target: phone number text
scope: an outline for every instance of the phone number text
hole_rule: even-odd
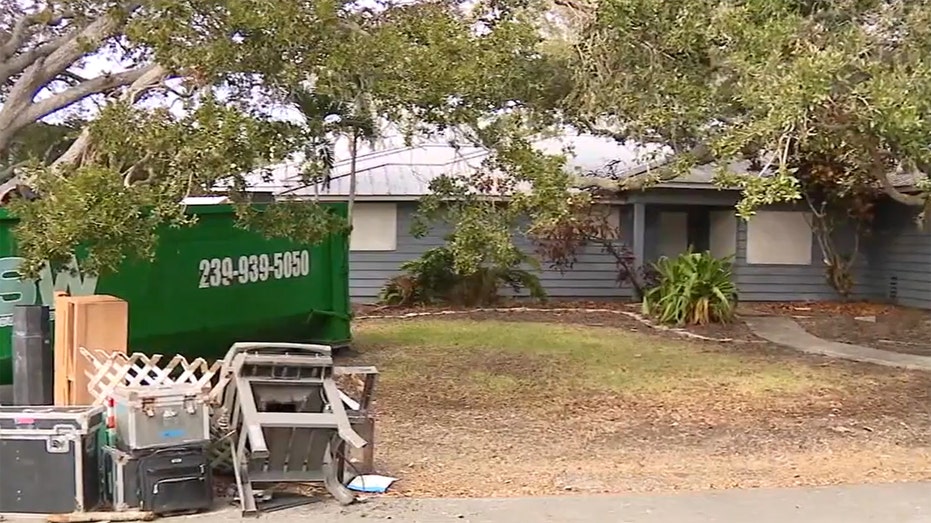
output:
[[[305,277],[310,274],[310,256],[308,250],[301,250],[264,254],[205,259],[200,260],[199,265],[200,276],[199,288],[206,288],[228,286],[236,284],[244,284],[291,278]]]

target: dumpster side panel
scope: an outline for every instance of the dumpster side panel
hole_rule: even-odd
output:
[[[15,222],[6,218],[0,218],[0,385],[8,385],[12,383],[12,318],[13,306],[20,304],[32,304],[36,302],[37,286],[19,280],[18,273],[14,270],[19,266],[20,260],[15,254],[15,243],[13,238],[12,229]]]
[[[348,343],[350,336],[348,286],[348,242],[345,236],[333,237],[315,246],[300,245],[285,239],[269,239],[257,233],[235,227],[233,211],[229,206],[214,205],[191,208],[198,217],[198,223],[192,227],[166,228],[161,231],[154,263],[129,262],[116,273],[94,278],[83,278],[57,274],[53,286],[18,280],[16,273],[0,273],[0,297],[14,296],[16,300],[0,302],[0,384],[10,383],[10,330],[2,314],[19,303],[50,303],[52,289],[69,287],[72,294],[109,294],[127,300],[130,312],[130,349],[134,351],[220,358],[234,341],[310,341],[340,346]],[[19,258],[11,257],[15,250],[11,229],[13,221],[0,221],[0,267],[14,267]],[[332,209],[345,217],[345,204],[333,204]]]

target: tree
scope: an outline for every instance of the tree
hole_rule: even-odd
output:
[[[322,184],[328,187],[330,180],[330,171],[334,164],[336,142],[345,136],[349,142],[350,164],[350,187],[347,204],[347,219],[351,224],[356,192],[356,172],[359,144],[363,141],[374,147],[378,136],[376,119],[379,118],[365,92],[357,84],[358,90],[352,100],[340,101],[327,96],[321,96],[306,88],[296,89],[291,98],[306,121],[315,123],[318,127],[314,133],[320,137],[304,147],[305,158],[309,160],[304,164],[308,167],[307,180],[317,188]]]
[[[916,185],[921,194],[905,194],[889,176],[898,168],[926,173],[931,157],[931,97],[931,24],[931,3],[924,1],[876,0],[831,2],[784,0],[769,0],[676,2],[671,0],[606,0],[599,3],[584,32],[585,47],[575,56],[575,92],[570,103],[580,121],[622,137],[668,146],[689,163],[717,161],[723,165],[741,157],[751,159],[754,171],[767,170],[768,176],[721,177],[721,184],[737,185],[745,191],[738,209],[745,217],[761,204],[800,198],[800,180],[818,166],[829,166],[840,189],[876,187],[898,202],[916,206],[928,205],[928,176],[920,175]]]
[[[648,268],[637,266],[635,255],[626,242],[619,225],[612,223],[610,213],[605,206],[599,206],[590,201],[577,200],[573,203],[578,206],[570,211],[565,218],[536,228],[530,236],[538,256],[553,268],[562,272],[572,268],[585,248],[591,246],[612,257],[617,271],[617,285],[628,284],[632,287],[635,299],[641,300],[653,282],[651,273]]]
[[[847,0],[835,2],[784,0],[700,0],[685,2],[669,0],[601,0],[597,4],[575,3],[572,7],[585,15],[586,22],[572,48],[573,90],[563,109],[579,125],[595,133],[667,147],[674,161],[643,179],[589,179],[586,187],[622,191],[676,177],[698,163],[718,163],[717,184],[742,190],[736,212],[748,219],[760,205],[802,199],[812,212],[812,226],[827,263],[827,280],[844,296],[852,289],[851,266],[858,251],[859,232],[870,228],[874,203],[883,196],[926,211],[931,201],[931,118],[931,1]],[[837,242],[839,222],[853,222],[853,246],[845,253]],[[908,188],[896,183],[898,173],[911,173]],[[736,165],[749,165],[735,173]]]
[[[35,122],[21,130],[12,141],[4,156],[0,158],[0,179],[10,179],[17,168],[25,166],[34,161],[46,163],[50,162],[65,152],[75,140],[79,131],[80,122],[66,122],[59,124],[51,124],[43,122]]]
[[[9,206],[20,219],[17,236],[26,274],[46,263],[68,259],[80,243],[88,252],[87,269],[94,271],[114,268],[128,256],[151,257],[158,225],[189,225],[190,221],[179,203],[185,195],[203,193],[225,183],[240,203],[249,182],[247,175],[319,141],[325,130],[316,122],[292,123],[275,117],[273,107],[295,103],[294,92],[309,87],[316,96],[357,103],[363,94],[379,114],[420,133],[448,127],[477,128],[519,111],[525,117],[552,94],[542,72],[549,60],[536,50],[540,39],[530,20],[535,7],[523,1],[495,0],[464,8],[455,2],[383,3],[364,10],[347,1],[332,2],[281,0],[51,0],[44,2],[7,2],[0,12],[0,157],[7,157],[22,133],[48,116],[69,111],[92,100],[100,107],[67,150],[50,162],[42,158],[8,171],[22,190]],[[261,214],[239,205],[240,216],[247,226],[263,227],[268,234],[289,235],[312,242],[344,227],[316,206],[280,204]],[[98,74],[87,64],[103,56],[119,66]],[[506,131],[517,134],[524,128],[512,125]]]

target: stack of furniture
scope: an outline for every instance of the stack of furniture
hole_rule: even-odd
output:
[[[207,451],[210,440],[208,403],[208,391],[196,385],[186,384],[119,386],[114,389],[112,405],[112,441],[105,448],[105,466],[109,473],[107,493],[115,511],[137,509],[161,515],[197,512],[211,508],[213,501],[213,486]]]

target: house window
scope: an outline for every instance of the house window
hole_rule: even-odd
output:
[[[350,251],[392,251],[397,249],[397,205],[393,203],[362,203],[356,202],[353,208],[352,221],[352,229],[350,239]]]
[[[728,211],[713,211],[709,213],[709,219],[710,223],[709,232],[709,249],[712,255],[717,258],[722,258],[736,254],[737,226],[737,218],[733,210]]]
[[[747,225],[747,237],[746,256],[748,264],[801,265],[810,265],[812,261],[812,234],[808,219],[807,213],[793,212],[760,211],[750,219]]]

